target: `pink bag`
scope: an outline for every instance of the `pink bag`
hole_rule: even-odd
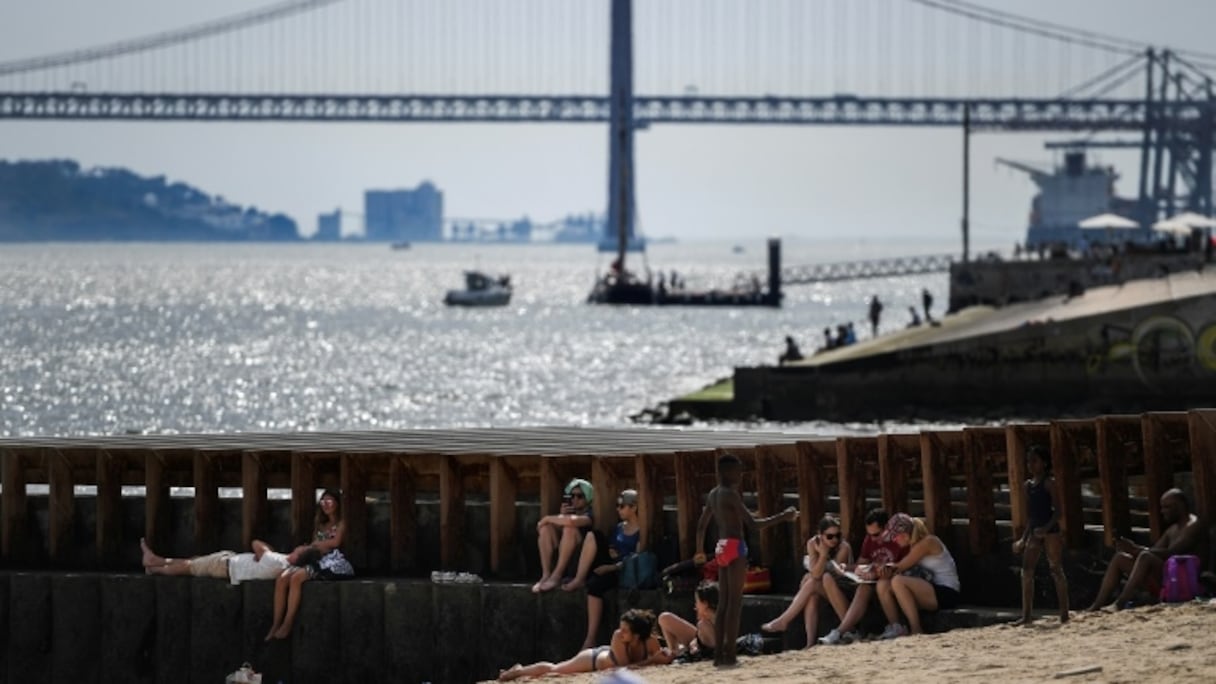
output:
[[[1176,555],[1168,558],[1165,562],[1162,578],[1162,585],[1160,593],[1160,600],[1169,603],[1178,603],[1192,601],[1199,592],[1199,581],[1200,559],[1193,555]]]

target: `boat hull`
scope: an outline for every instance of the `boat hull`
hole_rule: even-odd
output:
[[[480,307],[505,306],[510,302],[512,292],[506,289],[496,289],[484,291],[450,290],[445,295],[445,304],[449,306]]]

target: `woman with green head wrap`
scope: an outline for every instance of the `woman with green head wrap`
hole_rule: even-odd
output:
[[[531,588],[534,593],[550,591],[559,585],[576,550],[580,547],[584,532],[591,528],[593,522],[591,508],[594,492],[590,483],[584,479],[574,478],[565,487],[560,514],[543,516],[537,524],[539,552],[542,576]],[[554,551],[557,559],[554,564]]]

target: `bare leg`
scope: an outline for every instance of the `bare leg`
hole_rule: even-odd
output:
[[[290,585],[287,600],[286,614],[281,625],[274,635],[278,639],[289,637],[300,603],[303,583],[309,581],[310,577],[307,572],[300,571],[290,575]]]
[[[275,591],[273,605],[273,610],[272,625],[265,638],[265,641],[270,641],[281,626],[286,607],[286,601],[291,577],[296,571],[287,571],[279,575],[275,581]]]
[[[674,653],[680,652],[680,647],[684,647],[695,639],[697,632],[696,626],[684,620],[674,613],[664,612],[659,617],[657,621],[667,646]]]
[[[1034,575],[1042,550],[1041,542],[1037,539],[1032,537],[1027,543],[1023,551],[1023,561],[1021,571],[1022,609],[1022,617],[1013,624],[1028,625],[1033,621]]]
[[[719,567],[720,595],[718,618],[715,624],[716,645],[715,652],[715,666],[733,666],[737,664],[737,639],[740,626],[742,595],[746,578],[747,562],[746,558],[736,558],[724,568]]]
[[[142,565],[146,568],[163,566],[167,564],[168,560],[154,553],[147,544],[145,538],[140,537],[140,545],[142,553]]]
[[[908,621],[910,634],[922,634],[922,627],[919,614],[921,608],[932,611],[938,608],[936,595],[932,584],[922,579],[900,575],[891,579],[891,587],[900,607]]]
[[[563,526],[560,533],[561,537],[557,547],[557,562],[549,576],[540,583],[540,591],[549,591],[557,587],[567,567],[582,536],[577,528],[573,526]]]
[[[1046,537],[1045,542],[1051,574],[1055,585],[1061,623],[1069,621],[1069,596],[1067,580],[1062,567],[1063,540],[1060,534],[1051,534]]]
[[[847,598],[834,576],[825,574],[822,580],[822,587],[821,592],[828,600],[834,611],[839,619],[843,619],[849,607],[849,603]]]
[[[900,617],[898,600],[893,590],[894,578],[888,579],[880,579],[876,586],[877,594],[884,614],[888,623],[892,625],[900,624]]]
[[[595,639],[602,616],[604,603],[603,598],[588,594],[587,599],[587,612],[588,618],[587,631],[582,648],[585,649],[595,646]]]
[[[807,603],[803,613],[804,617],[804,626],[806,633],[806,648],[810,648],[816,644],[818,616],[818,609],[821,597],[822,584],[815,582],[818,591],[811,596]]]
[[[568,674],[592,672],[594,668],[592,653],[589,649],[584,650],[567,660],[557,664],[546,661],[541,661],[528,666],[516,665],[509,669],[500,672],[499,681],[507,681],[519,678],[534,677],[549,674]]]
[[[1093,603],[1089,606],[1088,610],[1095,611],[1107,604],[1116,587],[1121,576],[1130,572],[1134,562],[1130,555],[1119,551],[1112,559],[1108,567],[1097,595]]]
[[[865,614],[870,601],[874,594],[876,585],[872,584],[860,584],[838,629],[841,634],[852,631],[859,625]]]
[[[810,598],[814,594],[818,584],[809,573],[804,576],[798,591],[784,612],[773,620],[760,626],[762,631],[779,633],[784,631],[788,628],[789,624],[798,614],[802,613]]]
[[[595,560],[598,549],[598,544],[594,534],[587,534],[581,550],[575,577],[570,581],[563,584],[562,589],[568,591],[572,591],[580,588],[584,586],[586,578]],[[594,644],[588,644],[589,647]]]
[[[1149,551],[1142,551],[1136,559],[1123,590],[1116,600],[1116,609],[1120,608],[1135,597],[1136,593],[1144,587],[1149,579],[1155,579],[1159,584],[1162,575],[1163,561]]]
[[[538,534],[538,546],[540,562],[542,573],[540,580],[532,586],[532,590],[535,594],[541,592],[551,573],[553,553],[557,545],[556,531],[555,526],[546,524],[541,527]]]

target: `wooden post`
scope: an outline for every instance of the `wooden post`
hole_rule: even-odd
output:
[[[291,534],[295,543],[311,543],[314,532],[314,520],[317,503],[316,498],[315,472],[309,455],[301,452],[293,452],[291,458],[292,463],[291,472]]]
[[[50,562],[60,564],[69,560],[72,548],[74,509],[74,481],[71,466],[66,455],[58,449],[47,448],[41,450],[42,461],[47,472],[49,485],[49,498],[48,502],[49,520],[48,524],[49,532],[48,549]]]
[[[674,457],[675,469],[677,512],[677,523],[679,527],[679,540],[681,557],[686,559],[705,549],[705,539],[696,540],[697,525],[702,509],[701,495],[697,490],[694,454],[687,452],[677,452]]]
[[[866,438],[851,438],[841,437],[836,439],[837,457],[838,486],[840,501],[842,532],[855,548],[859,548],[864,534],[865,498],[864,465],[861,455]]]
[[[212,553],[218,546],[218,513],[219,505],[214,454],[203,451],[195,451],[193,455],[194,515],[194,553],[199,554]]]
[[[164,454],[154,450],[145,454],[145,495],[144,499],[145,509],[145,539],[152,548],[164,553],[166,539],[165,534],[166,522],[169,512],[169,488],[165,476]]]
[[[640,526],[640,541],[644,547],[653,551],[653,543],[662,537],[663,532],[662,525],[662,494],[658,489],[655,471],[655,456],[640,454],[634,458],[634,469],[638,495],[638,518]]]
[[[1082,544],[1084,535],[1084,524],[1081,494],[1081,485],[1078,467],[1078,448],[1075,437],[1068,428],[1068,423],[1064,421],[1051,421],[1050,439],[1053,464],[1053,473],[1057,483],[1060,511],[1060,522],[1066,547],[1077,548]]]
[[[963,431],[965,465],[967,488],[968,531],[971,550],[974,555],[983,555],[993,550],[996,542],[996,528],[992,470],[984,444],[985,428],[974,429],[968,428]]]
[[[506,456],[496,456],[489,460],[490,571],[496,575],[500,573],[504,556],[515,545],[516,533],[516,517],[517,481],[515,471],[510,465]]]
[[[1171,413],[1146,413],[1140,418],[1144,451],[1145,482],[1151,538],[1159,539],[1165,528],[1160,511],[1159,500],[1163,493],[1173,487],[1173,451],[1185,451],[1189,462],[1190,444],[1188,418],[1184,412]]]
[[[245,548],[250,548],[253,540],[264,535],[268,512],[266,477],[261,453],[250,450],[242,453],[242,541]]]
[[[416,496],[415,474],[408,464],[406,456],[398,455],[393,457],[390,466],[389,484],[390,508],[390,561],[394,572],[414,570],[418,564],[418,555],[416,547],[417,531]]]
[[[343,519],[346,524],[346,531],[343,546],[343,552],[355,567],[367,565],[367,470],[365,459],[378,458],[375,454],[343,453],[340,457],[340,478],[341,482]]]
[[[112,568],[119,557],[119,549],[122,542],[122,502],[121,497],[122,475],[125,463],[125,456],[106,449],[98,449],[96,456],[97,499],[97,520],[95,538],[98,568]]]
[[[1128,488],[1127,465],[1130,454],[1124,443],[1129,431],[1133,429],[1136,437],[1140,437],[1140,418],[1104,416],[1097,420],[1096,431],[1097,439],[1096,452],[1101,490],[1104,545],[1113,547],[1117,535],[1130,536],[1130,512]]]
[[[782,510],[781,501],[781,490],[777,456],[772,451],[772,447],[760,446],[755,449],[757,502],[760,517],[772,516]],[[772,567],[777,559],[777,548],[786,546],[778,540],[786,538],[788,531],[784,523],[780,526],[774,525],[760,532],[760,552],[761,564],[766,567]]]
[[[558,513],[565,483],[559,479],[556,470],[556,459],[552,457],[541,457],[540,462],[540,513],[541,517]]]
[[[439,459],[440,501],[440,549],[441,567],[445,570],[455,570],[461,559],[463,546],[464,489],[460,463],[454,456],[441,455]]]
[[[924,496],[925,522],[930,532],[940,537],[949,534],[953,518],[951,510],[950,481],[948,469],[947,446],[944,442],[942,433],[922,432],[920,436],[923,488]]]
[[[615,473],[608,465],[604,457],[592,457],[591,462],[591,481],[594,492],[594,499],[591,503],[595,522],[595,528],[607,534],[614,526],[617,519],[615,504],[620,490]]]
[[[802,556],[802,541],[809,539],[815,533],[817,523],[826,513],[826,494],[823,481],[822,465],[810,442],[797,442],[796,466],[800,516],[799,522],[800,534],[794,549],[795,559]]]
[[[1197,514],[1205,525],[1210,525],[1216,515],[1216,410],[1206,409],[1188,411],[1192,470],[1194,482],[1194,502]],[[1157,502],[1150,502],[1151,506]]]
[[[881,434],[877,440],[878,459],[881,499],[883,507],[889,512],[908,511],[908,486],[905,461],[895,435]]]
[[[1007,462],[1007,474],[1010,492],[1011,524],[1014,539],[1020,538],[1024,534],[1028,519],[1027,504],[1024,485],[1027,476],[1025,453],[1031,444],[1042,444],[1044,448],[1048,448],[1050,437],[1049,427],[1045,425],[1010,425],[1005,428]]]
[[[24,458],[19,449],[13,448],[5,448],[0,453],[3,469],[2,480],[4,489],[0,501],[0,543],[4,560],[11,562],[25,559],[26,551],[27,496]]]

